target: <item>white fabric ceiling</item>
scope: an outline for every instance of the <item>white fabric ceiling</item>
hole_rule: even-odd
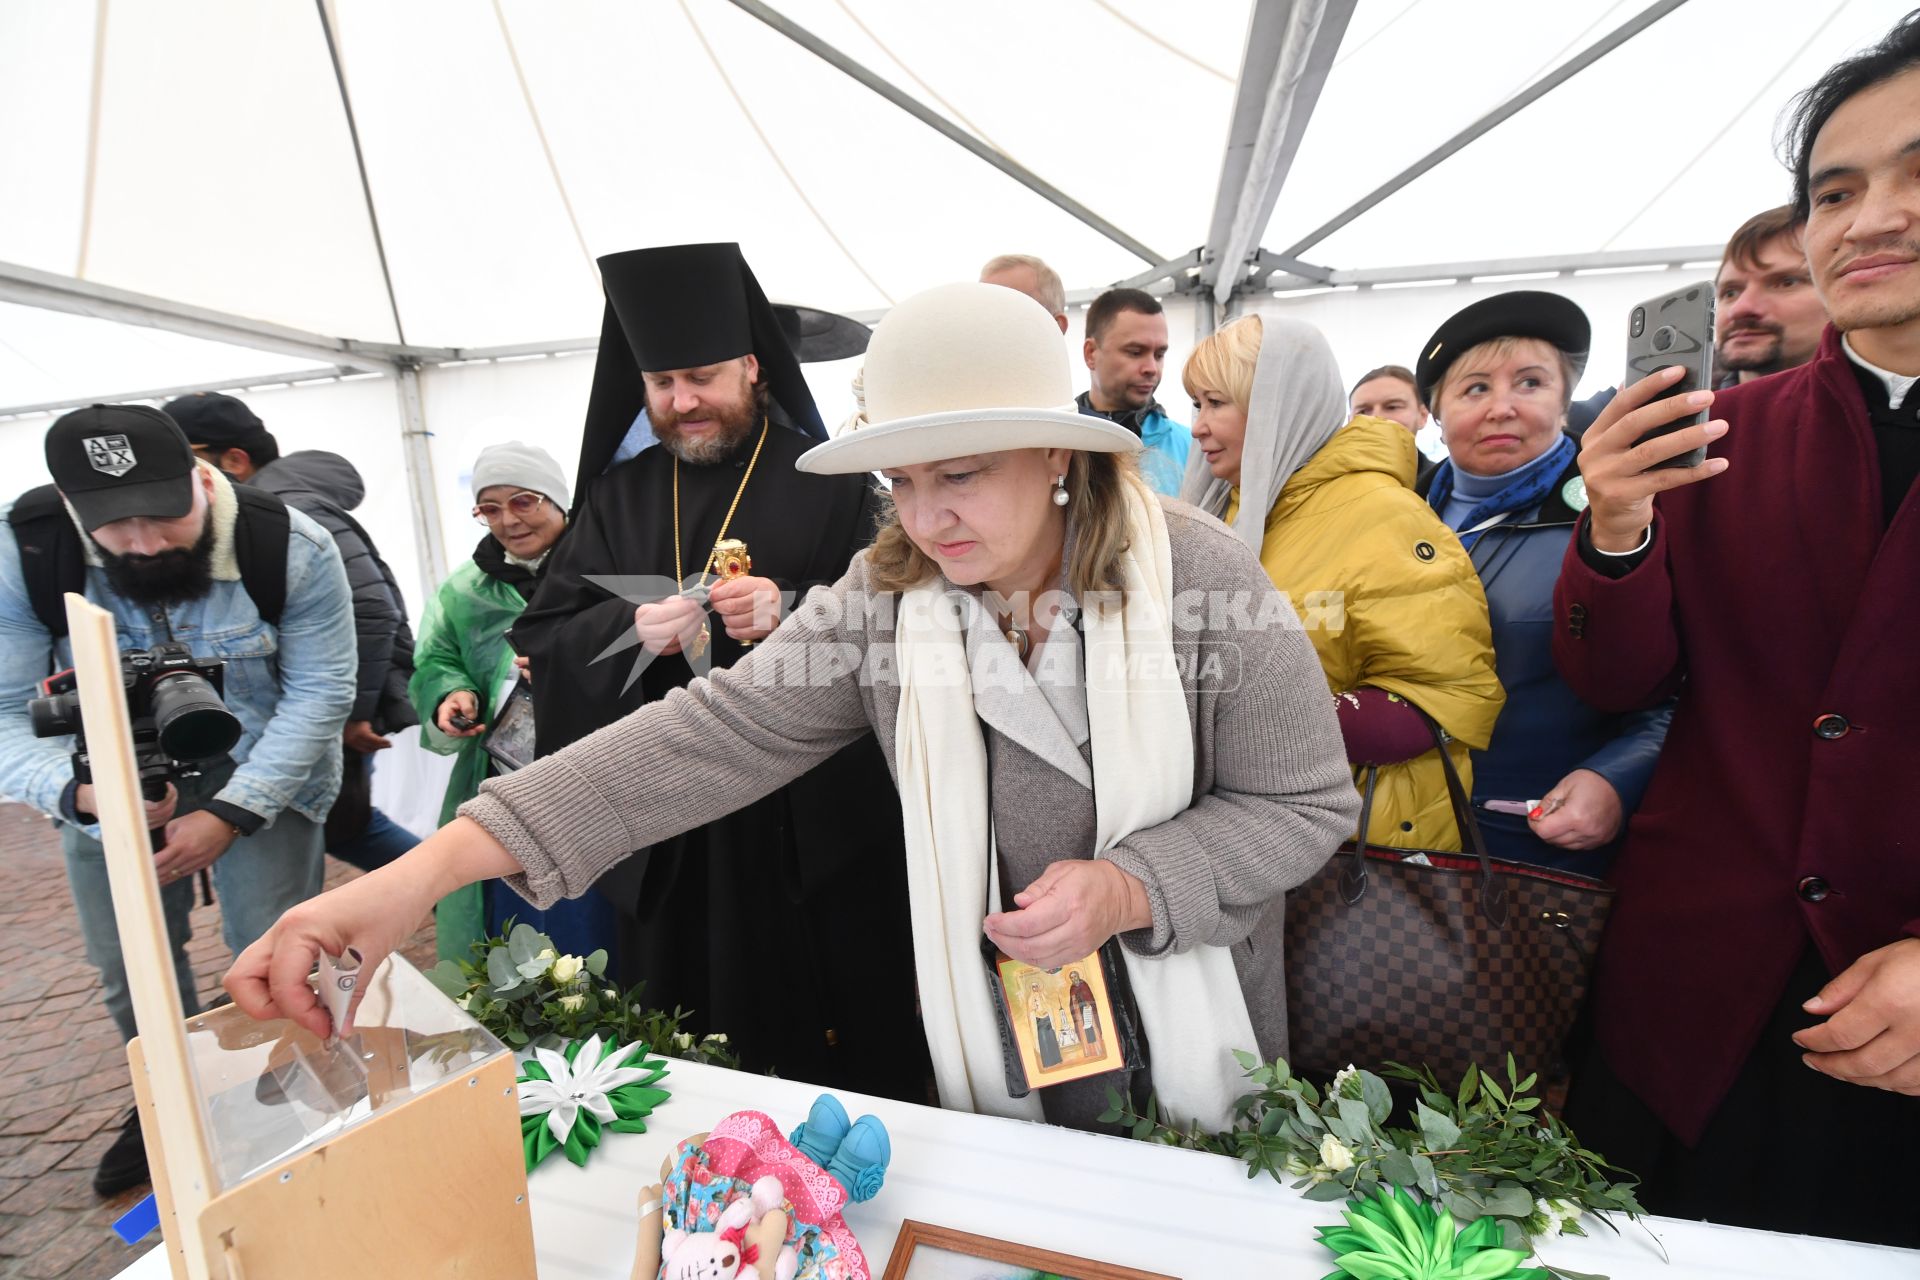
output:
[[[1141,261],[723,0],[329,0],[405,340],[468,347],[582,337],[597,330],[599,302],[591,256],[637,245],[737,238],[773,296],[867,312],[1013,248],[1041,253],[1076,287],[1097,286],[1140,270]],[[399,340],[319,14],[311,0],[12,0],[0,9],[0,260],[317,332],[374,341]],[[1785,192],[1770,137],[1779,107],[1827,63],[1885,31],[1906,0],[1695,0],[1303,256],[1336,269],[1708,243]],[[1170,257],[1205,238],[1249,15],[1249,0],[990,0],[940,7],[889,0],[781,0],[780,11]],[[1281,250],[1463,126],[1632,16],[1642,0],[1360,0],[1263,242]],[[58,367],[70,333],[23,334],[0,328],[7,404],[31,401],[15,372]],[[123,386],[104,359],[76,395]]]
[[[5,0],[0,5],[0,261],[336,337],[466,348],[584,338],[597,332],[601,307],[592,256],[648,244],[737,238],[772,296],[867,313],[1009,250],[1040,253],[1078,290],[1130,276],[1147,264],[723,0],[329,0],[394,293],[391,303],[321,21],[313,0]],[[1772,136],[1781,107],[1829,63],[1883,35],[1910,0],[1694,0],[1301,256],[1336,270],[1711,244],[1788,192]],[[1196,248],[1207,235],[1252,7],[1250,0],[986,0],[939,6],[899,0],[774,0],[779,11],[1170,258]],[[1360,0],[1261,243],[1282,251],[1420,156],[1630,18],[1646,0]],[[321,363],[95,319],[0,305],[0,408],[228,380],[232,386],[328,372]],[[441,520],[454,559],[467,545],[462,477],[477,447],[514,436],[545,441],[569,461],[592,367],[587,357],[432,370],[421,378]],[[399,569],[411,529],[392,383],[379,379],[265,392],[257,403],[290,447],[355,448],[370,480],[367,517]],[[1432,325],[1492,284],[1249,299],[1325,325],[1349,374],[1385,360],[1409,362]],[[1669,272],[1622,278],[1562,276],[1545,285],[1582,300],[1605,336],[1628,301],[1673,286]],[[45,416],[0,422],[0,463],[31,484]],[[1164,399],[1174,407],[1194,311],[1171,307],[1175,348]],[[827,419],[844,413],[846,368],[811,370]],[[1587,387],[1606,386],[1618,361],[1600,336]]]

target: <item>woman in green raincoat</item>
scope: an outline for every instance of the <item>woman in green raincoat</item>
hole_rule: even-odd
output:
[[[451,822],[459,805],[474,796],[495,765],[483,742],[498,700],[516,677],[516,659],[506,636],[533,595],[541,569],[566,529],[570,487],[557,463],[543,449],[516,442],[489,447],[478,456],[473,468],[474,518],[487,529],[470,560],[457,568],[429,601],[415,645],[415,671],[408,690],[422,722],[422,742],[430,751],[457,756],[438,821]],[[543,924],[542,914],[497,882],[469,886],[442,899],[435,912],[439,956],[444,959],[467,959],[469,943],[485,937],[510,915],[541,928],[560,941],[551,912]],[[586,955],[594,946],[576,952],[573,938],[566,941],[569,951]]]

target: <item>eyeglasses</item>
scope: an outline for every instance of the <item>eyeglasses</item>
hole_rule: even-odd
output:
[[[529,491],[522,491],[509,497],[505,503],[487,502],[477,504],[471,513],[478,524],[489,525],[496,523],[507,513],[524,520],[532,516],[548,500],[544,495]]]

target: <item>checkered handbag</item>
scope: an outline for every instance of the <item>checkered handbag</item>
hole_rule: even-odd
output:
[[[1368,768],[1358,838],[1350,842],[1311,879],[1288,893],[1285,966],[1290,1020],[1290,1062],[1296,1073],[1322,1078],[1351,1063],[1374,1068],[1387,1061],[1430,1067],[1444,1087],[1456,1087],[1471,1063],[1492,1070],[1512,1052],[1521,1073],[1554,1074],[1585,993],[1613,891],[1598,879],[1491,858],[1440,729],[1431,722],[1466,854],[1366,846],[1377,768]]]

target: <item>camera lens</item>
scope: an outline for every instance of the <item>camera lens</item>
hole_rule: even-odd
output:
[[[1654,349],[1658,351],[1667,351],[1673,346],[1676,338],[1675,330],[1669,326],[1662,326],[1654,332],[1651,342]]]
[[[1636,307],[1632,314],[1631,321],[1631,337],[1638,338],[1645,330],[1646,312],[1643,307]]]
[[[171,757],[182,760],[207,760],[229,751],[241,737],[242,727],[207,680],[187,670],[161,676],[154,684],[151,695],[154,721],[160,747]]]

